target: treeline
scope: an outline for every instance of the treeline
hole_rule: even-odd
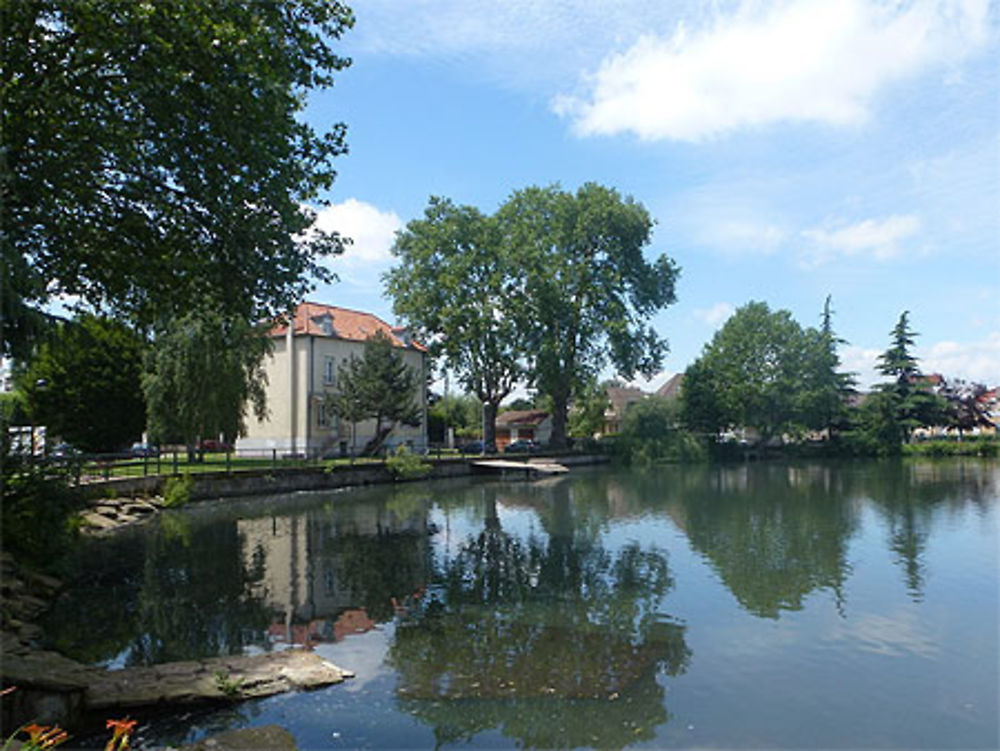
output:
[[[983,388],[934,391],[912,352],[916,335],[910,326],[908,312],[903,312],[890,333],[889,347],[878,358],[877,370],[888,379],[866,395],[858,392],[855,374],[843,370],[836,348],[844,342],[834,332],[830,299],[826,299],[819,327],[802,327],[787,310],[772,311],[764,302],[751,302],[736,311],[686,370],[679,399],[672,402],[654,398],[635,404],[625,415],[616,450],[625,460],[638,463],[700,459],[712,456],[738,456],[750,450],[767,450],[782,446],[786,452],[854,456],[896,455],[904,452],[917,428],[948,427],[962,431],[989,424],[976,399]],[[975,449],[976,453],[996,453],[995,443],[984,443]]]

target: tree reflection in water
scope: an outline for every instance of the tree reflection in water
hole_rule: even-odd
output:
[[[685,670],[692,655],[684,640],[685,626],[659,612],[660,601],[673,586],[664,552],[631,544],[613,553],[606,550],[589,527],[575,523],[570,483],[560,483],[543,493],[483,487],[484,518],[482,531],[466,540],[455,556],[440,562],[432,588],[398,623],[388,662],[398,670],[397,694],[400,706],[433,727],[438,743],[453,742],[493,727],[529,746],[618,746],[655,737],[654,728],[668,720],[659,674],[678,675]],[[505,502],[538,507],[544,532],[515,537],[503,529],[496,509],[500,492],[508,493]]]

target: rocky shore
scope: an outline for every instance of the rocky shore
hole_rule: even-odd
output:
[[[60,654],[37,648],[43,631],[34,621],[47,609],[62,587],[59,579],[24,568],[5,552],[0,555],[0,587],[4,605],[0,613],[0,673],[4,687],[17,687],[0,701],[4,729],[15,728],[28,721],[73,728],[97,712],[108,716],[141,710],[168,711],[171,707],[205,702],[236,701],[262,697],[293,690],[309,690],[341,682],[354,674],[329,663],[311,651],[293,650],[250,656],[232,656],[128,668],[110,671],[78,663]],[[130,499],[116,504],[114,519],[103,509],[92,513],[118,523],[115,528],[151,516],[152,511],[136,511],[137,501]],[[106,531],[114,527],[107,525],[99,528]]]

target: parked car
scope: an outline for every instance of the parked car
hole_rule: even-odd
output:
[[[519,439],[512,442],[505,447],[505,453],[533,453],[540,450],[540,445],[536,442],[530,439]]]
[[[233,444],[215,439],[203,439],[199,444],[199,450],[205,452],[223,452],[228,453],[233,451]]]
[[[132,457],[155,457],[159,456],[159,448],[153,444],[138,442],[132,445],[129,452]]]
[[[61,442],[53,446],[49,454],[50,457],[60,459],[66,459],[79,456],[82,452],[78,449],[70,444],[65,442]]]
[[[484,453],[482,441],[473,441],[457,447],[459,452],[463,454],[480,454]],[[496,448],[495,444],[487,444],[485,453],[496,453]]]

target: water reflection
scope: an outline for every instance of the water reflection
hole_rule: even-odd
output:
[[[440,743],[623,747],[639,741],[684,744],[689,720],[675,721],[671,713],[699,711],[717,724],[710,745],[731,746],[755,738],[741,728],[759,716],[759,739],[784,738],[789,747],[811,737],[791,719],[785,737],[771,728],[777,700],[827,729],[828,746],[911,745],[913,738],[988,740],[989,716],[975,725],[963,714],[939,731],[924,726],[910,735],[886,726],[892,718],[867,712],[876,701],[923,707],[921,717],[934,717],[941,694],[960,708],[997,706],[986,662],[996,657],[995,629],[982,631],[983,612],[995,617],[995,549],[995,536],[998,471],[995,462],[761,464],[720,467],[671,467],[645,473],[594,470],[536,483],[453,482],[225,502],[164,514],[156,523],[84,547],[70,563],[79,579],[45,625],[51,645],[80,660],[116,665],[150,663],[296,645],[321,649],[335,661],[358,645],[372,674],[352,688],[310,697],[344,708],[357,695],[360,728],[387,718],[412,731],[414,717]],[[838,735],[830,714],[858,703],[851,725],[872,728],[870,735]],[[291,697],[282,707],[297,726],[310,727]],[[324,726],[302,746],[320,746],[330,736]],[[381,633],[334,644],[384,623]]]
[[[839,605],[843,602],[844,583],[851,572],[847,556],[848,542],[857,525],[855,506],[845,497],[841,483],[822,468],[746,465],[737,467],[708,467],[680,473],[670,495],[664,499],[666,512],[698,552],[703,554],[744,609],[760,617],[777,618],[781,610],[800,610],[806,597],[820,588],[831,591]]]
[[[411,606],[398,625],[389,660],[399,676],[396,691],[401,707],[433,727],[437,743],[456,742],[492,727],[528,746],[619,745],[654,736],[654,728],[668,720],[660,676],[684,672],[692,655],[684,640],[685,627],[660,610],[661,600],[673,586],[664,551],[631,545],[615,551],[606,551],[595,532],[597,527],[577,518],[587,499],[575,497],[576,484],[560,483],[544,489],[482,487],[482,529],[468,536],[456,555],[442,562],[429,593]],[[535,508],[543,529],[522,537],[503,530],[497,506]]]

